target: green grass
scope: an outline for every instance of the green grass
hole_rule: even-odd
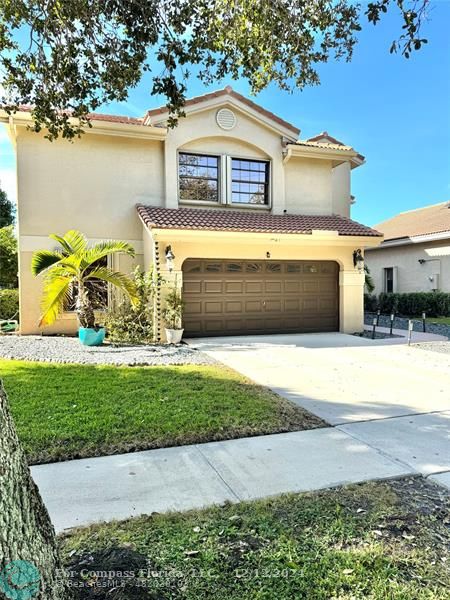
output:
[[[0,360],[0,376],[4,381],[20,438],[25,448],[30,464],[109,454],[138,450],[286,431],[306,429],[325,425],[322,421],[236,373],[221,366],[128,367],[106,367],[71,365],[59,365],[18,361]]]
[[[450,325],[450,316],[446,317],[430,317],[426,318],[426,322],[431,323],[436,323]]]
[[[318,493],[296,495],[181,514],[148,516],[79,530],[60,540],[66,565],[86,565],[86,555],[98,556],[97,552],[114,549],[127,553],[136,552],[146,558],[154,576],[140,580],[151,592],[150,596],[121,595],[120,598],[177,598],[189,600],[293,600],[445,600],[450,598],[450,572],[448,567],[450,542],[448,519],[450,504],[433,503],[439,496],[432,485],[420,479],[419,504],[415,500],[413,480],[387,483],[371,483]],[[108,570],[110,558],[104,558],[97,568]],[[121,569],[130,568],[130,561],[125,559]],[[88,598],[81,593],[77,598]]]

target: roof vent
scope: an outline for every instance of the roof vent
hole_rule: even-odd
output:
[[[223,108],[218,111],[216,115],[216,121],[219,127],[225,130],[232,130],[235,126],[237,122],[236,117],[233,111],[227,108]]]

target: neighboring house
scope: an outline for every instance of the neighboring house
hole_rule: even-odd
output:
[[[450,292],[450,201],[405,212],[377,225],[376,229],[384,234],[384,242],[377,248],[368,248],[366,254],[366,262],[370,270],[375,286],[375,293],[386,292],[420,292],[441,291]]]
[[[166,128],[167,108],[152,109],[141,119],[96,114],[82,140],[48,142],[43,136],[29,131],[30,114],[25,110],[8,119],[16,147],[17,156],[21,310],[21,333],[38,333],[39,308],[42,280],[31,275],[30,263],[33,250],[53,246],[46,236],[51,232],[63,233],[70,229],[80,229],[93,241],[101,239],[125,239],[135,246],[138,264],[159,271],[167,283],[155,300],[157,336],[165,337],[160,315],[169,284],[180,286],[186,303],[184,318],[185,336],[277,332],[355,331],[363,329],[363,273],[354,263],[355,250],[380,244],[381,234],[350,219],[350,171],[365,162],[361,154],[324,133],[305,141],[299,139],[300,130],[229,88],[188,100],[185,115],[174,130]],[[76,318],[69,310],[48,332],[76,332]],[[132,267],[129,257],[120,257],[114,266],[130,271]],[[172,271],[166,257],[169,247],[175,256]]]

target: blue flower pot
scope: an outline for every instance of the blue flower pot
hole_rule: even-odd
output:
[[[105,328],[96,329],[90,328],[85,328],[79,327],[79,339],[81,344],[87,346],[98,346],[102,344],[104,340],[106,331]]]

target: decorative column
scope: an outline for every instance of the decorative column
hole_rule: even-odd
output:
[[[361,272],[355,269],[349,270],[341,270],[339,274],[340,298],[340,331],[344,333],[353,333],[363,331],[364,325],[364,290],[365,276],[363,271]]]

